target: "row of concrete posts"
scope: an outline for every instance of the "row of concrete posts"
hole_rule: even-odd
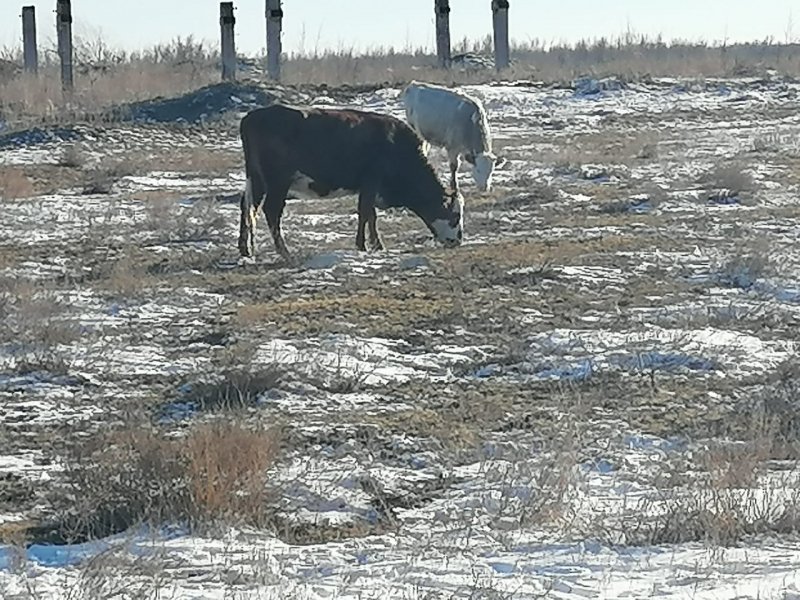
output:
[[[72,15],[71,0],[56,0],[56,20],[58,55],[60,61],[62,86],[65,91],[71,91],[73,87]],[[266,0],[267,75],[278,82],[281,76],[281,61],[282,47],[281,38],[283,19],[282,0]],[[234,2],[220,2],[221,49],[222,75],[223,80],[232,80],[236,78],[237,63],[234,33],[235,29]],[[495,67],[499,72],[510,65],[508,17],[509,0],[491,0]],[[450,16],[450,0],[434,0],[437,56],[439,67],[449,69],[451,65]],[[22,11],[24,68],[26,72],[34,74],[38,72],[38,58],[35,6],[23,6]]]

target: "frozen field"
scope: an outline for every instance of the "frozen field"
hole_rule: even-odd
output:
[[[238,197],[244,181],[236,115],[205,127],[114,125],[64,127],[55,136],[0,137],[0,175],[19,181],[2,201],[0,232],[0,593],[3,598],[304,598],[347,599],[800,598],[800,141],[799,84],[777,79],[698,81],[659,80],[627,87],[588,81],[564,90],[525,84],[466,87],[486,103],[497,153],[509,158],[489,194],[478,193],[467,171],[460,174],[467,205],[464,246],[453,250],[436,247],[416,216],[384,211],[378,217],[387,252],[355,253],[356,199],[288,201],[283,234],[296,260],[279,261],[260,216],[255,264],[237,263]],[[245,470],[248,460],[269,470],[259,490],[225,478],[238,508],[197,525],[171,513],[172,490],[186,483],[147,452],[177,448],[201,426],[221,422],[273,437],[269,457],[241,430],[210,449]],[[296,94],[295,101],[361,107],[402,117],[397,88],[365,93]],[[443,180],[448,172],[443,151],[430,154]],[[179,449],[176,463],[202,460]],[[194,470],[211,482],[209,461]]]

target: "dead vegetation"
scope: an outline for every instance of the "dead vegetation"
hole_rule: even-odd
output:
[[[347,293],[338,295],[320,293],[308,298],[297,298],[242,306],[237,312],[237,319],[240,325],[247,326],[272,324],[281,329],[311,334],[315,331],[348,331],[354,328],[350,323],[368,322],[374,331],[389,335],[396,335],[410,327],[423,326],[426,321],[444,316],[452,310],[452,306],[446,298],[423,293],[408,296],[398,289],[398,295],[389,295],[372,290],[358,291],[352,290]]]
[[[0,199],[19,199],[31,197],[35,195],[35,191],[33,183],[26,173],[24,168],[13,166],[0,166]]]
[[[756,191],[757,187],[754,179],[743,163],[732,162],[718,164],[700,177],[699,182],[704,188],[706,197],[710,200],[724,200],[724,198],[733,198]]]
[[[75,121],[104,121],[114,107],[126,103],[162,96],[175,96],[219,80],[216,51],[191,37],[177,38],[170,43],[158,45],[142,52],[129,53],[111,48],[100,38],[74,38],[75,90],[70,98],[65,98],[62,93],[55,49],[40,52],[40,72],[37,77],[23,74],[0,77],[0,116],[11,122],[22,124],[27,122],[44,120],[60,123]],[[21,64],[21,52],[13,56],[14,63]]]
[[[463,40],[453,46],[453,56],[467,56],[450,71],[437,70],[435,56],[425,49],[377,48],[363,54],[350,47],[336,50],[304,49],[287,57],[283,69],[283,82],[292,86],[312,86],[323,92],[329,87],[403,84],[415,78],[449,84],[483,83],[498,80],[534,79],[549,84],[565,85],[582,76],[604,77],[617,76],[622,83],[666,76],[692,78],[766,75],[772,70],[792,76],[800,75],[800,64],[793,44],[778,44],[771,40],[759,43],[716,46],[705,43],[665,42],[660,36],[652,38],[629,33],[614,39],[582,40],[574,44],[547,44],[539,39],[513,45],[511,68],[499,75],[491,67],[492,39]],[[101,38],[75,38],[76,90],[70,99],[63,98],[53,49],[42,53],[41,75],[37,77],[21,74],[21,52],[8,52],[11,68],[0,74],[0,115],[14,124],[45,120],[52,122],[90,121],[101,122],[111,118],[114,107],[130,102],[164,96],[175,96],[219,80],[218,51],[189,36],[133,54],[112,48]],[[631,157],[652,156],[656,145],[635,143],[632,152],[622,152]],[[254,72],[245,76],[259,76],[264,57],[246,60]]]
[[[281,444],[279,431],[225,419],[195,425],[183,433],[172,435],[143,424],[125,426],[110,432],[75,438],[63,458],[66,471],[65,492],[70,499],[70,508],[53,522],[32,529],[28,534],[42,541],[49,539],[51,543],[76,542],[103,537],[143,523],[154,526],[181,523],[194,527],[218,525],[263,525],[268,519],[270,493],[268,471],[278,456]]]
[[[45,371],[57,374],[67,373],[71,354],[67,346],[81,337],[80,329],[69,316],[66,304],[59,299],[58,290],[46,284],[13,279],[6,277],[0,280],[0,343],[13,358],[14,370],[19,373]]]
[[[257,407],[258,398],[263,394],[277,388],[285,376],[285,370],[278,365],[268,367],[233,368],[214,374],[210,381],[204,381],[189,383],[189,391],[180,397],[180,401],[189,403],[196,406],[197,410],[203,412],[214,411],[232,411]],[[248,356],[244,359],[252,360],[252,356]]]

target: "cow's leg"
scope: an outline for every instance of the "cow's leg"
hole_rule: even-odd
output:
[[[450,180],[451,190],[458,190],[457,173],[460,167],[460,157],[459,153],[455,152],[448,152],[449,157],[450,175],[451,175]]]
[[[372,242],[372,225],[369,220],[375,216],[375,209],[374,205],[375,197],[375,193],[370,186],[362,188],[359,194],[358,207],[358,223],[356,239],[356,249],[360,251],[366,251],[365,238],[365,227],[370,222],[370,238]]]
[[[264,187],[259,177],[247,177],[245,190],[240,197],[240,228],[238,244],[241,257],[251,257],[254,255],[255,243],[255,235],[257,211],[258,207],[262,203],[264,195]]]
[[[290,182],[270,182],[267,188],[266,199],[263,204],[263,208],[273,240],[276,251],[285,259],[289,259],[290,255],[282,236],[280,223],[286,200],[286,196],[290,186]]]
[[[369,228],[370,244],[372,250],[380,251],[384,250],[384,246],[382,242],[381,238],[377,229],[377,216],[374,204],[369,209],[367,224]]]

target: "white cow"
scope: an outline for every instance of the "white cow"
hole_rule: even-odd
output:
[[[451,188],[457,189],[456,174],[460,166],[461,156],[472,165],[472,175],[480,191],[491,190],[491,178],[496,166],[501,166],[506,162],[493,154],[491,136],[485,111],[480,101],[470,96],[439,86],[413,81],[400,93],[408,123],[429,144],[445,148],[449,157],[451,176]]]

